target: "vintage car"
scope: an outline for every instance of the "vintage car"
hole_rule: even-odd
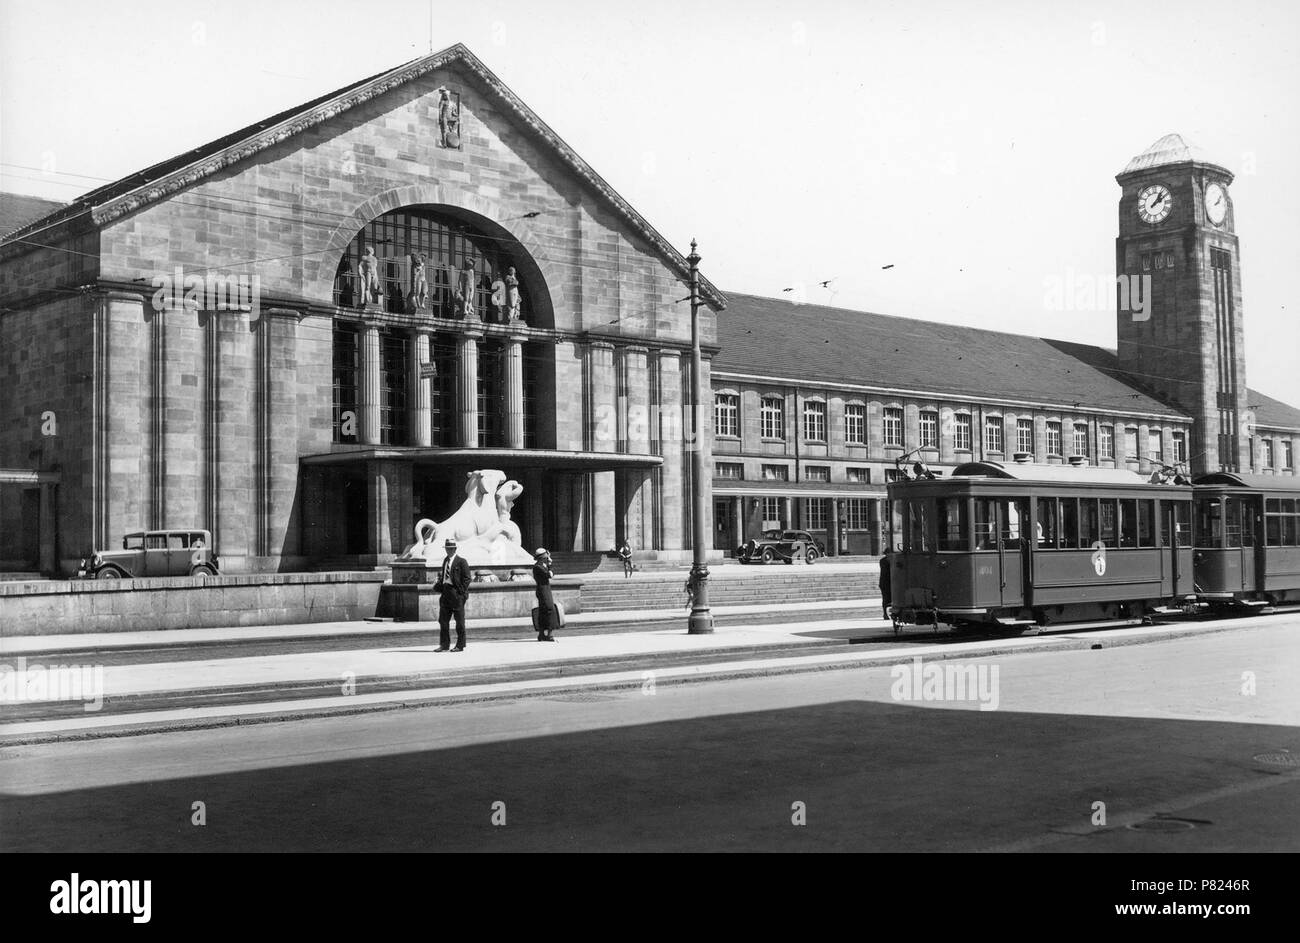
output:
[[[760,537],[751,539],[737,549],[736,558],[743,563],[769,563],[779,560],[789,564],[800,558],[810,564],[825,554],[825,547],[807,531],[783,530],[770,530],[762,533]]]
[[[120,550],[97,551],[89,558],[82,560],[79,575],[89,579],[112,579],[137,577],[190,576],[211,577],[219,573],[217,557],[212,548],[211,534],[207,531],[186,529],[138,532],[125,535]]]

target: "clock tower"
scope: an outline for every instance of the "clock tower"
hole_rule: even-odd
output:
[[[1119,233],[1116,243],[1116,272],[1121,278],[1117,315],[1119,363],[1135,383],[1194,418],[1189,454],[1191,472],[1250,469],[1248,431],[1242,422],[1247,408],[1239,249],[1229,188],[1234,175],[1175,134],[1168,134],[1132,159],[1116,179],[1122,189],[1119,204]]]

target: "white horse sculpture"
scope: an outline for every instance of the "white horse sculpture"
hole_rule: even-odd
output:
[[[533,557],[523,547],[519,528],[511,519],[512,506],[524,489],[518,482],[506,479],[502,470],[482,469],[467,474],[466,500],[456,512],[441,523],[422,518],[414,527],[415,542],[396,559],[404,561],[423,560],[427,566],[440,566],[445,557],[445,542],[449,539],[457,540],[457,552],[471,565],[532,565]]]

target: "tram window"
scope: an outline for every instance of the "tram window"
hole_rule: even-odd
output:
[[[996,516],[995,512],[996,502],[990,499],[976,498],[974,502],[974,534],[976,550],[985,550],[996,549]]]
[[[1060,547],[1065,548],[1075,548],[1079,546],[1078,499],[1061,499],[1059,504],[1060,532]]]
[[[1099,539],[1098,510],[1097,501],[1090,499],[1080,499],[1079,548],[1089,548]]]
[[[908,550],[912,552],[929,552],[928,538],[927,502],[918,500],[908,501]]]
[[[1198,500],[1196,504],[1196,537],[1198,546],[1207,547],[1220,547],[1222,542],[1222,509],[1220,500],[1216,498]]]
[[[1242,526],[1241,521],[1242,503],[1240,498],[1228,496],[1225,500],[1224,527],[1225,546],[1231,548],[1237,548],[1242,546]]]
[[[903,523],[903,501],[893,499],[890,503],[890,547],[892,552],[897,552],[903,550],[903,538],[904,534]]]
[[[1040,498],[1037,503],[1037,545],[1042,548],[1051,548],[1056,546],[1056,513],[1057,503],[1056,499]]]
[[[1100,540],[1108,547],[1113,547],[1117,545],[1117,514],[1116,501],[1112,499],[1104,499],[1099,501],[1100,509]]]
[[[1267,546],[1280,546],[1282,542],[1282,524],[1283,518],[1278,514],[1266,514],[1265,520],[1266,542]]]
[[[1021,515],[1019,502],[1013,501],[1006,501],[1002,503],[1003,519],[1003,541],[1009,546],[1018,547],[1021,536]]]
[[[963,551],[969,549],[969,501],[964,497],[939,500],[937,507],[938,550]]]
[[[1256,499],[1242,497],[1241,502],[1241,541],[1243,546],[1253,546],[1255,542],[1256,517],[1258,512],[1258,503]]]
[[[1191,506],[1189,502],[1177,502],[1175,506],[1175,527],[1177,538],[1177,547],[1192,547],[1192,530],[1190,525],[1191,511]]]
[[[1119,546],[1126,548],[1135,548],[1137,544],[1137,501],[1133,499],[1119,500]]]
[[[1154,520],[1154,502],[1149,500],[1142,500],[1137,502],[1138,516],[1138,547],[1155,547]]]

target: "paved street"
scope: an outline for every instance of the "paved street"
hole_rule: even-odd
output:
[[[898,680],[883,666],[618,691],[587,690],[351,716],[0,749],[0,849],[88,851],[219,850],[803,850],[1300,851],[1300,785],[1293,757],[1300,755],[1300,618],[1288,615],[1240,621],[1229,631],[1127,646],[997,655],[936,663],[984,670],[981,700],[897,700]],[[206,826],[191,825],[194,803],[204,803]],[[1105,803],[1106,826],[1093,825],[1098,803]],[[807,825],[791,823],[801,802]]]

